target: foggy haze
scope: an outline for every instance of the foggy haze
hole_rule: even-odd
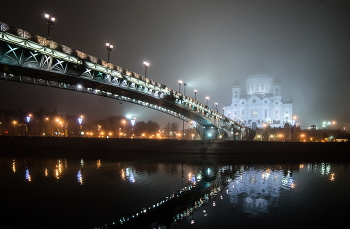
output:
[[[209,105],[213,106],[216,101],[220,110],[231,103],[233,83],[237,80],[243,85],[250,70],[256,63],[261,63],[269,69],[272,78],[278,77],[282,84],[282,100],[293,100],[293,115],[297,116],[302,128],[306,128],[313,124],[320,127],[322,121],[350,121],[349,91],[350,81],[350,2],[341,0],[222,0],[215,1],[203,0],[141,0],[97,1],[87,0],[61,1],[41,0],[21,1],[13,0],[2,4],[0,11],[0,21],[42,36],[47,36],[47,26],[43,17],[45,11],[56,16],[56,22],[50,32],[50,39],[104,60],[108,59],[105,41],[111,42],[115,47],[110,54],[110,62],[143,75],[144,69],[142,62],[146,60],[151,63],[146,76],[178,91],[178,79],[188,84],[185,94],[194,98],[194,89],[198,89],[197,100],[206,104],[205,96],[210,96]],[[151,120],[159,122],[163,126],[166,122],[177,120],[168,115],[145,108],[106,98],[63,90],[12,82],[0,81],[1,109],[19,109],[34,111],[44,108],[48,110],[57,108],[59,113],[80,114],[96,119],[114,115],[132,114],[139,120]]]

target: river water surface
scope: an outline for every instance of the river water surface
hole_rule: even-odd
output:
[[[326,226],[335,227],[350,222],[350,163],[346,161],[320,160],[316,157],[307,161],[280,162],[272,160],[268,163],[252,162],[251,157],[237,159],[228,155],[215,156],[191,155],[137,155],[125,153],[122,157],[102,158],[98,156],[80,157],[34,157],[24,153],[19,156],[0,156],[0,193],[1,207],[0,228],[107,228],[113,226],[117,228],[135,228],[129,222],[138,220],[140,215],[147,215],[150,209],[157,213],[157,217],[161,219],[163,210],[156,212],[157,205],[163,206],[165,210],[172,213],[172,222],[168,221],[152,225],[166,228],[264,228],[281,227],[285,228]],[[198,190],[185,200],[171,199],[179,193],[184,194],[197,188]],[[137,227],[151,228],[149,222],[141,223]]]

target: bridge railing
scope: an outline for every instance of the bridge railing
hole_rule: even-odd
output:
[[[17,42],[19,44],[25,40],[27,41],[31,41],[35,43],[48,48],[65,54],[75,58],[70,60],[75,62],[82,61],[86,61],[96,65],[100,65],[101,66],[110,72],[111,69],[119,73],[119,76],[123,75],[133,77],[146,83],[163,89],[169,91],[168,87],[160,83],[150,79],[137,73],[133,72],[129,70],[100,59],[85,53],[78,50],[75,50],[69,47],[48,39],[44,37],[30,33],[22,29],[17,28],[0,21],[0,31],[3,33],[11,34],[23,39],[18,39]],[[15,42],[16,40],[11,39]],[[103,70],[102,68],[98,70]],[[1,35],[4,36],[4,34]]]

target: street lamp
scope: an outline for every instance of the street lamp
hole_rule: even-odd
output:
[[[179,85],[179,91],[181,94],[180,87],[181,89],[182,80],[179,79],[178,81]]]
[[[224,113],[225,109],[225,106],[223,109],[223,115],[225,115],[225,111]]]
[[[144,61],[143,64],[145,68],[145,76],[146,78],[147,70],[150,64],[148,63],[150,62]]]
[[[125,132],[125,123],[126,123],[124,119],[122,122],[124,126],[124,134]]]
[[[78,122],[80,126],[80,130],[79,133],[80,131],[80,136],[82,136],[82,125],[84,116],[81,115],[78,119]]]
[[[48,24],[48,32],[47,39],[49,40],[50,27],[53,26],[56,19],[53,15],[52,17],[47,13],[46,12],[44,16],[45,18],[46,24]]]
[[[107,58],[108,62],[109,64],[109,58],[111,50],[112,52],[113,46],[111,43],[107,42],[106,45],[106,47],[108,51],[108,60]]]
[[[16,127],[17,121],[13,121],[14,129],[14,135],[16,135]]]
[[[217,109],[218,103],[215,103],[216,109],[216,111],[218,111],[218,107]]]
[[[208,102],[209,98],[207,95],[206,99],[207,101],[207,105],[208,107]]]
[[[194,90],[195,96],[195,101],[196,99],[197,89],[196,91],[196,89]]]
[[[186,95],[186,87],[189,85],[186,83],[184,83],[184,95]]]
[[[294,142],[294,132],[296,124],[295,121],[296,123],[297,116],[294,116],[292,117],[293,121],[291,128],[292,142]]]
[[[27,123],[26,128],[26,132],[28,136],[29,134],[29,130],[28,126],[30,122],[32,115],[33,114],[28,114],[28,116],[26,118]]]

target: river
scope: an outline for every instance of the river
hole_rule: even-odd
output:
[[[112,157],[105,158],[101,152],[90,153],[88,157],[58,157],[54,150],[47,150],[47,156],[41,156],[46,152],[42,148],[39,156],[33,156],[33,148],[30,152],[22,149],[20,154],[0,156],[0,187],[1,211],[0,228],[159,228],[269,228],[274,227],[293,228],[298,227],[302,228],[328,225],[334,227],[349,222],[350,205],[350,173],[348,157],[339,156],[320,159],[315,155],[308,159],[276,160],[272,158],[254,160],[253,156],[211,155],[163,154],[136,153],[124,152]]]

